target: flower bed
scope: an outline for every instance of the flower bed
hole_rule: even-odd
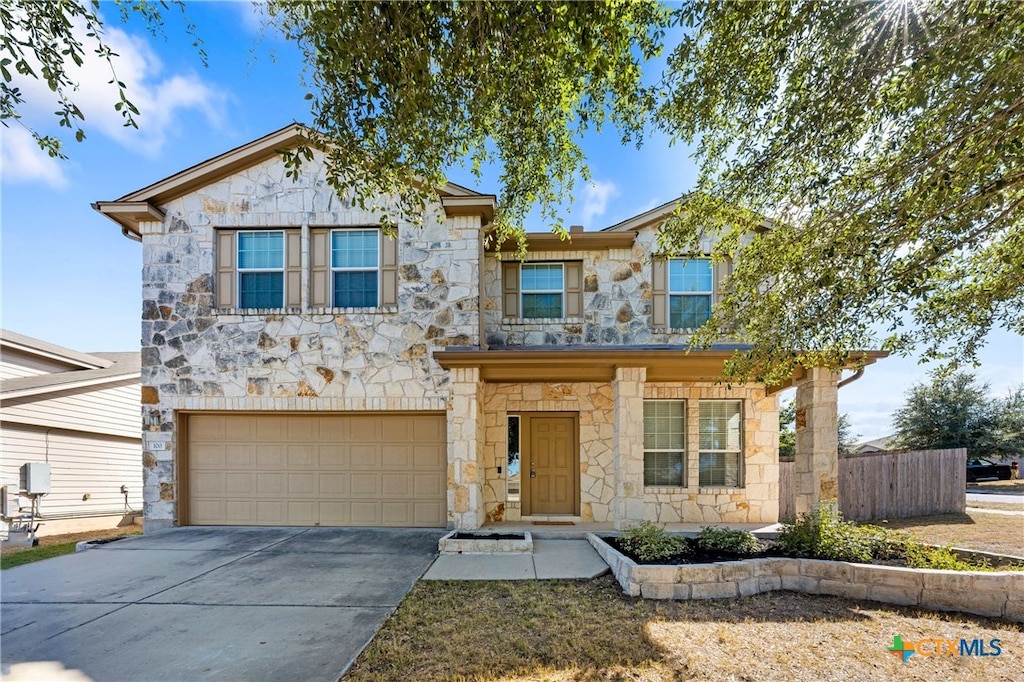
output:
[[[589,533],[587,539],[609,566],[626,594],[654,599],[709,599],[747,596],[769,591],[788,590],[812,594],[822,594],[948,611],[958,611],[1024,622],[1024,573],[1016,571],[985,572],[920,569],[801,558],[773,557],[677,565],[640,565],[617,550],[595,534]]]

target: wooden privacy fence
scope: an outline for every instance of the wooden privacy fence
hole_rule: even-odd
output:
[[[954,449],[915,451],[860,453],[839,456],[839,507],[845,519],[863,521],[964,512],[966,504],[966,449]],[[780,462],[780,520],[795,518],[795,462]]]

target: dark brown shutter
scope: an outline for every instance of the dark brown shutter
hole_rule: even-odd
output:
[[[520,271],[520,264],[517,262],[503,262],[502,265],[502,309],[504,317],[514,318],[518,318],[520,314],[519,308],[520,298],[520,287],[519,283]]]
[[[582,317],[583,313],[582,276],[582,262],[576,261],[573,261],[564,263],[565,283],[565,298],[566,304],[565,317]]]
[[[713,265],[714,292],[713,297],[713,305],[718,305],[726,292],[726,287],[725,280],[731,275],[732,269],[732,261],[728,258]]]
[[[326,308],[331,307],[330,265],[330,231],[324,229],[310,230],[310,306],[316,308]]]
[[[237,277],[236,266],[235,266],[237,254],[236,247],[236,232],[229,230],[217,231],[217,262],[215,290],[217,307],[224,308],[236,308],[236,299],[235,288]]]
[[[393,237],[381,232],[381,306],[396,306],[398,302],[398,232],[396,227]]]
[[[663,328],[667,327],[668,301],[667,260],[663,257],[655,256],[652,261],[652,318],[651,323],[653,327]]]
[[[285,306],[291,308],[301,308],[301,261],[301,232],[296,230],[286,230],[285,235],[285,256],[286,260],[285,285]]]

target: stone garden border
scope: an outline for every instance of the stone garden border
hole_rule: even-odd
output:
[[[901,605],[918,606],[934,610],[962,612],[1024,622],[1024,572],[1007,571],[985,572],[918,569],[799,558],[763,558],[689,565],[640,565],[616,550],[594,533],[587,533],[587,539],[610,568],[627,595],[653,599],[675,599],[680,600],[730,598],[780,590],[829,595]]]

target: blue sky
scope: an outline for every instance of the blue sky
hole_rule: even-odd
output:
[[[205,68],[174,11],[167,11],[165,36],[151,36],[139,23],[118,24],[115,8],[104,2],[108,40],[121,57],[116,63],[119,78],[128,84],[130,98],[141,109],[140,130],[122,128],[105,65],[89,62],[78,72],[79,94],[75,99],[86,115],[86,141],[67,144],[68,161],[55,161],[40,153],[21,127],[0,128],[2,156],[0,215],[2,222],[2,327],[83,351],[137,349],[139,343],[141,246],[121,236],[118,226],[91,210],[90,202],[114,199],[297,120],[308,123],[310,116],[301,81],[302,63],[295,47],[260,32],[260,21],[249,2],[191,2],[187,10],[209,57]],[[652,136],[642,150],[621,146],[613,133],[584,141],[595,182],[577,187],[575,201],[564,206],[565,223],[601,229],[673,198],[694,187],[695,168],[684,147],[670,148],[663,137]],[[927,378],[927,369],[912,358],[890,358],[868,368],[864,378],[840,390],[840,410],[850,413],[855,432],[868,439],[889,433],[889,414],[901,404],[906,388]],[[998,331],[991,336],[977,373],[999,395],[1024,382],[1024,339]],[[47,132],[57,132],[53,102],[43,85],[27,82],[24,121]],[[479,185],[465,169],[451,169],[449,180],[484,191],[497,193],[497,173],[486,173]],[[547,229],[535,215],[527,228],[534,232]]]

